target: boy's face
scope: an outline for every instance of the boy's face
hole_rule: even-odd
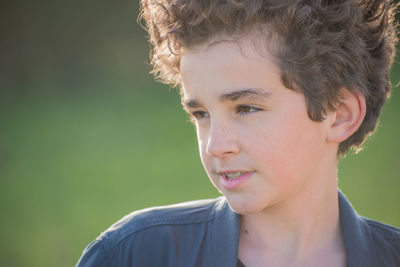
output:
[[[213,185],[224,194],[233,210],[242,214],[255,213],[291,198],[299,192],[306,190],[326,171],[322,167],[327,151],[326,137],[329,126],[327,122],[314,122],[308,118],[304,95],[282,86],[280,76],[280,71],[269,57],[259,55],[249,40],[245,40],[239,44],[232,42],[222,42],[212,46],[189,51],[182,56],[181,65],[183,104],[186,110],[194,117],[202,163]]]

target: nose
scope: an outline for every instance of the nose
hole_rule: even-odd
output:
[[[235,132],[233,128],[225,124],[214,122],[216,123],[211,123],[211,127],[209,129],[208,138],[206,146],[206,153],[212,156],[217,158],[221,158],[231,156],[236,154],[240,151]]]

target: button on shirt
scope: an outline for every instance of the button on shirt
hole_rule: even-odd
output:
[[[136,211],[126,216],[112,226],[86,247],[77,265],[79,267],[87,267],[116,266],[120,267],[137,266],[155,267],[164,266],[185,267],[190,266],[225,267],[236,267],[238,262],[238,252],[240,215],[231,210],[224,197],[215,199],[194,201],[179,204]],[[342,192],[339,191],[339,212],[346,253],[347,267],[400,267],[400,229],[357,215],[351,205]]]

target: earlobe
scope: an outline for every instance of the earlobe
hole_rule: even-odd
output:
[[[337,108],[331,115],[332,120],[327,137],[327,141],[330,142],[338,143],[342,142],[356,132],[362,123],[366,113],[366,104],[364,96],[358,91],[351,92],[346,88],[342,88],[340,94],[340,102]]]

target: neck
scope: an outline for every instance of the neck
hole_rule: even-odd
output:
[[[313,257],[318,254],[325,255],[325,251],[340,250],[343,248],[343,244],[340,226],[338,202],[337,182],[337,171],[335,166],[330,174],[325,173],[325,176],[312,179],[313,183],[308,183],[306,189],[296,193],[289,199],[267,208],[261,212],[243,215],[241,219],[241,226],[240,243],[246,247],[258,250],[262,249],[269,252],[268,255],[276,255],[285,259],[291,262],[303,262],[308,258]]]

